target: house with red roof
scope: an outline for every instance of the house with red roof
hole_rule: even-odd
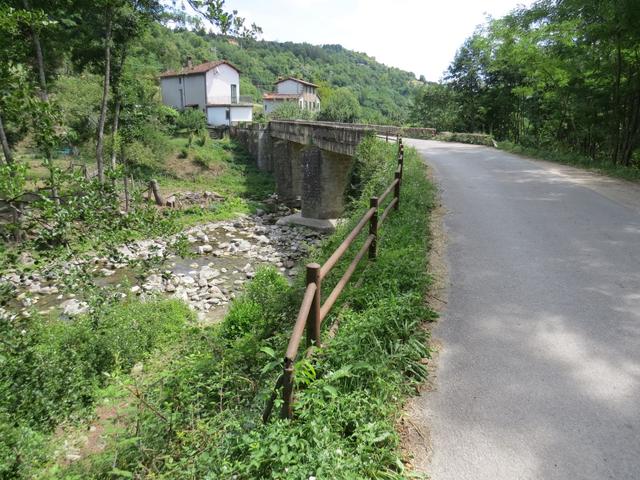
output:
[[[205,113],[208,123],[213,126],[230,125],[235,122],[252,121],[253,103],[251,97],[244,97],[240,95],[240,72],[238,68],[226,61],[212,61],[193,66],[190,56],[185,66],[178,70],[171,70],[164,72],[160,75],[160,81],[163,103],[181,111],[187,108],[195,108]]]
[[[279,80],[275,85],[277,90],[272,93],[265,93],[263,96],[264,110],[267,114],[271,113],[280,105],[285,102],[296,102],[300,109],[314,111],[320,110],[320,100],[317,94],[317,90],[318,86],[307,81],[292,77],[288,77]]]

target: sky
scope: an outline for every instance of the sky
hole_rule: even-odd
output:
[[[418,77],[423,74],[427,80],[438,81],[465,39],[472,34],[476,26],[484,23],[488,15],[498,19],[519,5],[530,5],[533,0],[385,0],[226,0],[225,6],[229,10],[238,10],[239,15],[245,17],[249,23],[254,22],[263,28],[262,40],[305,42],[316,44],[340,44],[346,48],[366,53],[382,63],[415,73]]]

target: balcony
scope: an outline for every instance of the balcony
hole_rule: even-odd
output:
[[[243,105],[253,105],[254,101],[252,96],[245,95],[241,95],[234,98],[229,95],[225,96],[214,96],[212,99],[210,96],[208,106],[223,105],[236,105],[234,104]]]

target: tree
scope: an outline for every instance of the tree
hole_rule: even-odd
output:
[[[179,116],[177,122],[177,126],[188,134],[189,138],[187,147],[191,147],[194,136],[206,129],[207,123],[204,113],[200,110],[188,108],[183,111]]]
[[[595,159],[603,159],[627,166],[633,163],[635,154],[640,146],[640,55],[640,10],[633,0],[542,0],[527,8],[520,8],[501,19],[491,20],[464,42],[449,68],[445,81],[456,92],[462,127],[466,130],[484,130],[500,139],[507,139],[523,144],[571,150]]]
[[[21,28],[27,28],[44,24],[45,20],[43,15],[39,12],[34,12],[18,10],[6,5],[0,5],[0,36],[4,39],[0,44],[0,142],[5,162],[10,165],[14,164],[13,154],[11,148],[11,141],[5,120],[12,119],[18,127],[14,131],[23,130],[24,116],[20,114],[25,104],[25,100],[29,94],[29,83],[26,77],[23,65],[27,55],[26,45],[20,41]]]
[[[237,10],[229,11],[225,10],[225,0],[187,0],[189,4],[195,11],[201,15],[215,27],[216,27],[223,36],[229,36],[250,39],[255,39],[262,33],[262,29],[254,23],[249,26],[245,25],[246,19],[239,16]]]
[[[322,98],[321,110],[318,116],[318,120],[350,123],[354,123],[358,121],[360,117],[360,105],[356,97],[350,89],[344,87],[333,90],[326,99]]]
[[[285,101],[278,105],[269,115],[270,118],[278,120],[292,119],[293,120],[311,120],[315,117],[314,113],[307,109],[302,109],[296,101]]]
[[[159,2],[155,0],[137,0],[127,2],[118,13],[118,20],[113,35],[117,61],[111,71],[110,83],[112,91],[113,102],[112,147],[110,167],[115,171],[118,147],[118,133],[121,107],[122,103],[121,81],[123,77],[127,56],[133,42],[141,37],[147,30],[153,22],[159,19],[162,8]]]
[[[423,127],[434,128],[438,130],[455,131],[460,130],[460,102],[454,90],[447,84],[429,83],[415,91],[413,104],[411,109],[410,120],[414,123]]]
[[[76,41],[73,47],[73,59],[79,71],[88,66],[102,75],[102,94],[96,131],[96,158],[99,180],[103,183],[105,170],[104,151],[105,128],[110,105],[109,101],[111,92],[115,95],[114,110],[118,103],[119,79],[125,66],[127,52],[131,42],[143,35],[151,22],[160,16],[161,6],[158,0],[101,0],[97,2],[85,0],[76,0],[77,6],[83,13],[83,22],[77,26],[81,35],[76,35]],[[114,127],[116,131],[119,112],[114,117]],[[114,53],[117,60],[114,64]]]

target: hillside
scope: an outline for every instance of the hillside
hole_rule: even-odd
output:
[[[160,71],[181,66],[190,55],[195,63],[224,58],[236,65],[243,72],[241,94],[253,95],[257,101],[263,92],[270,90],[278,77],[291,75],[304,78],[325,87],[347,87],[356,95],[362,107],[362,120],[371,123],[394,123],[403,121],[411,101],[411,93],[416,80],[414,74],[378,63],[375,59],[365,54],[348,50],[339,45],[328,45],[318,46],[302,43],[243,40],[239,43],[219,36],[185,30],[173,30],[156,23],[141,41],[135,55],[150,70]]]

